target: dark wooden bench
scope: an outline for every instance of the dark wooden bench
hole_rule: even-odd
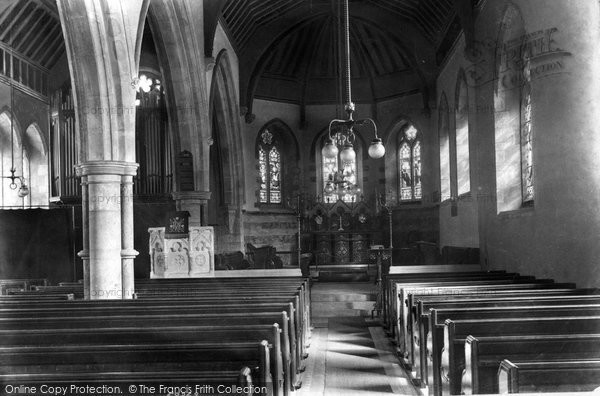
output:
[[[582,392],[597,391],[600,386],[600,359],[569,359],[571,360],[545,361],[518,361],[502,360],[498,373],[499,393],[556,392]]]
[[[21,292],[13,294],[15,292],[11,292],[11,294],[7,295],[0,296],[0,304],[9,303],[18,303],[28,301],[40,302],[45,301],[61,301],[74,300],[75,298],[74,294],[70,293],[33,293]]]
[[[258,313],[267,311],[276,312],[286,311],[289,319],[289,337],[291,369],[293,373],[299,373],[302,367],[301,360],[306,354],[302,341],[302,330],[297,324],[294,306],[292,302],[270,303],[242,303],[226,305],[200,304],[194,300],[188,304],[144,306],[140,307],[135,304],[122,304],[116,303],[99,305],[81,304],[58,304],[53,307],[17,307],[0,309],[0,318],[14,319],[25,318],[54,318],[59,317],[63,318],[96,317],[111,317],[115,315],[136,317],[150,314],[154,316],[200,314]],[[10,345],[15,339],[5,335],[5,339],[0,341],[0,345]],[[294,382],[298,383],[296,376],[294,374]]]
[[[250,268],[250,263],[244,258],[244,254],[240,251],[236,251],[238,252],[223,253],[215,255],[215,270],[242,270]]]
[[[465,368],[461,383],[461,391],[465,394],[487,394],[499,392],[498,381],[498,369],[502,360],[507,359],[513,361],[540,361],[574,359],[600,359],[600,334],[560,334],[556,335],[503,336],[495,337],[467,337],[465,344]],[[600,376],[596,379],[600,382]]]
[[[396,276],[388,279],[387,291],[384,295],[384,303],[388,308],[388,312],[383,314],[388,324],[388,332],[393,334],[395,330],[397,314],[397,299],[400,289],[405,285],[411,285],[427,283],[431,285],[436,285],[439,283],[445,283],[471,281],[486,280],[512,280],[516,279],[527,280],[533,280],[535,277],[523,277],[516,273],[510,273],[500,272],[496,273],[478,272],[472,272],[468,273],[458,273],[454,274],[450,273],[432,274],[409,274],[405,277],[399,278]]]
[[[416,367],[416,379],[423,382],[422,386],[427,385],[428,372],[427,374],[428,363],[431,359],[431,352],[432,342],[430,330],[431,324],[431,312],[434,308],[438,310],[435,318],[438,322],[446,319],[442,310],[447,309],[470,308],[513,307],[544,306],[551,305],[600,304],[600,296],[586,294],[597,289],[573,289],[557,294],[552,290],[537,290],[519,291],[517,296],[513,290],[508,293],[493,291],[488,294],[467,295],[425,296],[416,296],[417,302],[413,318],[412,333],[411,339]],[[584,294],[572,294],[578,290]],[[442,312],[441,317],[438,312]]]
[[[48,280],[44,278],[23,278],[21,279],[0,279],[0,295],[6,295],[8,291],[17,290],[31,290],[32,286],[43,285],[48,285]]]
[[[64,387],[73,394],[80,388],[79,394],[88,394],[87,386],[100,389],[104,389],[113,394],[129,394],[132,384],[136,384],[135,393],[146,395],[145,391],[158,396],[167,396],[176,394],[176,389],[181,394],[226,395],[230,396],[273,395],[272,386],[261,387],[258,382],[254,382],[251,368],[245,367],[239,370],[199,371],[188,372],[179,370],[170,372],[162,370],[158,371],[130,372],[59,373],[9,374],[0,374],[0,384],[3,388],[17,384],[25,384],[29,387],[35,387],[36,391],[30,394],[39,393],[41,386]],[[154,389],[141,388],[141,384]]]
[[[248,260],[251,268],[256,269],[271,269],[282,268],[283,266],[282,260],[276,255],[276,248],[270,245],[260,247],[256,247],[250,243],[246,243],[247,254]]]
[[[51,295],[58,290],[41,287],[39,291],[23,295],[34,296],[36,300],[22,300],[2,305],[0,326],[8,331],[27,333],[24,329],[35,327],[45,331],[56,332],[65,327],[93,331],[101,326],[109,326],[106,331],[124,331],[133,325],[138,330],[147,326],[163,328],[172,327],[180,328],[188,326],[190,321],[197,325],[196,320],[201,320],[202,326],[209,324],[221,327],[230,333],[233,326],[253,326],[265,319],[264,324],[279,322],[268,310],[282,309],[281,302],[290,314],[279,312],[292,321],[281,320],[282,344],[282,359],[285,373],[286,391],[293,390],[297,382],[298,362],[303,352],[302,348],[294,348],[292,344],[306,336],[310,328],[304,315],[309,312],[310,296],[307,280],[298,277],[281,279],[275,278],[211,280],[177,280],[141,282],[139,301],[74,301],[65,304],[78,309],[58,313],[61,302],[44,301],[38,297]],[[69,283],[58,287],[61,291],[71,288],[81,291],[82,285]],[[226,300],[234,305],[218,307],[207,305]],[[297,311],[305,311],[302,317],[303,326],[296,325]],[[35,309],[50,309],[55,316],[51,318]],[[122,308],[110,311],[107,307],[116,305]],[[189,303],[196,304],[193,308],[185,307]],[[252,307],[258,301],[262,306]],[[92,308],[92,313],[82,310]],[[183,308],[176,305],[183,304]]]
[[[295,353],[290,352],[296,349],[296,337],[290,329],[290,322],[287,312],[248,312],[226,313],[196,311],[192,312],[163,314],[159,315],[151,313],[141,314],[134,316],[116,314],[101,316],[88,315],[84,316],[67,316],[63,315],[50,317],[0,318],[0,328],[3,332],[12,330],[17,331],[30,331],[46,329],[57,330],[64,328],[93,329],[97,328],[114,329],[141,328],[148,327],[154,329],[160,328],[218,326],[226,327],[231,326],[253,325],[257,324],[266,325],[277,323],[281,330],[282,335],[281,344],[282,357],[286,379],[286,385],[291,388],[298,382],[296,377],[297,369],[300,365]]]
[[[433,395],[450,394],[460,388],[460,377],[464,364],[464,345],[466,338],[470,335],[475,337],[538,334],[587,334],[594,333],[600,326],[600,316],[576,316],[572,315],[560,317],[510,317],[487,319],[446,320],[444,326],[433,326],[432,337],[432,366],[430,371],[431,375],[427,384],[433,384]]]
[[[574,284],[556,284],[546,280],[531,280],[526,278],[524,279],[500,280],[476,280],[445,282],[438,283],[434,282],[412,284],[399,289],[395,310],[396,319],[396,341],[401,353],[408,357],[410,345],[407,338],[408,328],[409,308],[412,312],[412,307],[408,306],[411,294],[460,294],[464,291],[503,290],[528,290],[538,288],[547,288],[551,289],[558,288],[562,289],[570,286],[574,287]]]
[[[240,378],[230,376],[246,367],[252,367],[253,381],[256,385],[273,389],[275,395],[286,395],[281,360],[272,361],[278,357],[277,346],[266,340],[259,342],[252,340],[229,340],[227,331],[220,329],[223,338],[216,341],[210,339],[194,342],[154,342],[148,345],[140,343],[119,343],[118,339],[107,345],[80,342],[76,344],[64,345],[41,345],[4,347],[0,348],[0,368],[3,379],[27,375],[29,381],[41,381],[51,372],[63,374],[62,380],[74,375],[86,375],[87,379],[96,378],[96,373],[109,372],[129,372],[136,373],[161,371],[173,374],[180,372],[196,372],[200,378],[207,378],[207,374],[236,383]],[[260,332],[256,329],[248,329],[251,335],[259,336],[264,335],[274,342],[278,341],[277,326],[265,326],[265,330]],[[195,338],[199,338],[204,335],[197,332]],[[157,378],[165,378],[164,374]]]
[[[425,272],[384,274],[382,283],[383,289],[383,301],[384,307],[390,306],[389,302],[394,301],[396,290],[394,284],[408,281],[412,282],[421,281],[426,281],[432,279],[437,279],[452,278],[450,279],[479,277],[488,275],[495,276],[514,276],[519,274],[508,274],[504,271],[497,271],[487,272],[479,270],[465,271],[450,272],[450,268],[456,268],[453,266],[447,266],[448,271]],[[388,321],[391,317],[390,312],[384,309],[383,314],[383,319],[385,327],[390,332],[392,324]],[[407,268],[426,270],[426,266],[411,266]]]

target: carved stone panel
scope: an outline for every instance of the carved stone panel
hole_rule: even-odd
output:
[[[151,259],[151,278],[178,278],[201,277],[210,277],[214,276],[214,231],[212,227],[189,227],[189,236],[175,239],[165,239],[165,227],[159,228],[150,228],[149,252]]]

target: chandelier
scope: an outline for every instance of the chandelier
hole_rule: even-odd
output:
[[[377,136],[377,127],[374,121],[370,118],[355,120],[353,118],[353,114],[355,110],[355,105],[351,99],[350,47],[349,38],[350,38],[349,27],[349,11],[348,0],[343,0],[344,32],[345,77],[345,99],[344,109],[348,116],[347,120],[333,119],[329,124],[328,133],[329,135],[325,145],[322,150],[322,153],[325,158],[337,158],[338,153],[342,164],[354,162],[356,158],[356,153],[353,146],[356,139],[355,127],[360,127],[368,124],[372,125],[374,132],[374,138],[371,142],[368,151],[370,157],[375,159],[382,158],[386,152],[381,139]],[[338,146],[343,147],[340,153]]]

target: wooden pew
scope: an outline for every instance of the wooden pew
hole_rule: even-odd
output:
[[[3,332],[12,330],[17,331],[33,331],[37,329],[43,329],[58,330],[62,328],[69,328],[90,329],[101,328],[118,329],[135,327],[137,329],[148,327],[154,330],[160,327],[167,328],[179,327],[218,326],[224,327],[261,324],[266,325],[277,323],[281,330],[281,350],[286,389],[294,389],[298,381],[296,376],[299,365],[295,354],[291,354],[292,346],[295,350],[295,336],[290,331],[290,324],[288,315],[285,311],[281,312],[268,312],[217,313],[213,312],[206,313],[200,312],[171,313],[158,315],[149,313],[132,316],[127,315],[81,316],[67,316],[12,318],[0,318],[0,328]]]
[[[487,319],[473,319],[455,320],[447,319],[443,326],[435,325],[432,332],[432,355],[433,363],[428,384],[433,384],[433,395],[450,394],[461,385],[459,379],[464,363],[464,343],[469,334],[475,337],[537,334],[587,334],[594,333],[600,327],[600,316],[571,316],[541,317],[510,317]]]
[[[412,359],[410,345],[407,338],[409,322],[408,319],[409,315],[408,310],[413,308],[408,306],[411,294],[437,294],[441,293],[446,294],[452,293],[459,294],[466,290],[472,291],[477,290],[526,290],[538,288],[547,288],[552,289],[557,288],[562,289],[570,286],[574,287],[574,284],[556,284],[546,280],[541,280],[531,281],[527,279],[516,279],[512,280],[493,280],[461,281],[434,283],[430,282],[426,283],[415,283],[399,288],[395,311],[396,310],[397,322],[395,334],[400,353],[408,359]],[[413,364],[412,360],[410,360],[406,363]]]
[[[164,329],[152,329],[153,335],[163,335],[163,342],[155,341],[150,344],[129,341],[121,344],[119,334],[111,333],[115,340],[107,344],[96,343],[93,337],[103,333],[91,331],[87,338],[79,332],[66,329],[52,330],[57,337],[61,333],[82,336],[76,343],[65,345],[23,345],[0,348],[0,368],[2,381],[12,377],[26,377],[30,382],[44,380],[48,373],[57,372],[63,375],[62,381],[71,377],[85,375],[85,379],[96,378],[96,373],[109,372],[165,372],[156,379],[167,379],[165,374],[172,374],[174,378],[178,378],[177,373],[196,372],[198,376],[206,378],[206,374],[222,373],[217,376],[237,384],[238,378],[229,376],[246,366],[253,367],[253,381],[257,385],[272,389],[275,395],[287,394],[284,388],[283,367],[278,350],[279,330],[277,325],[258,328],[239,329],[236,334],[231,334],[224,328],[217,328],[213,330],[221,334],[218,340],[204,328],[202,333],[195,331],[187,336],[193,341],[186,342],[174,342],[175,336]],[[264,336],[269,339],[259,342],[253,340],[254,336]],[[239,338],[244,330],[248,333],[246,338]],[[51,336],[47,330],[42,336]],[[229,337],[235,337],[240,340],[230,340]],[[134,338],[136,334],[131,334],[128,339]],[[181,329],[173,332],[181,333]]]
[[[270,245],[260,247],[256,247],[250,243],[246,244],[247,251],[247,255],[249,263],[251,268],[258,269],[269,269],[282,268],[282,262],[280,258],[276,255],[276,248]]]
[[[14,303],[18,304],[27,301],[39,302],[46,301],[44,302],[75,300],[75,296],[71,293],[45,293],[43,294],[22,292],[24,293],[19,293],[0,296],[0,304],[10,303]]]
[[[250,263],[244,258],[244,254],[240,251],[236,251],[238,252],[223,253],[215,255],[215,270],[239,270],[246,269],[250,268]]]
[[[275,299],[293,298],[298,311],[302,309],[307,313],[310,302],[309,289],[305,279],[285,279],[277,285],[280,289],[282,284],[289,284],[282,287],[286,290],[273,290],[273,278],[265,278],[264,284],[260,285],[246,283],[255,281],[254,277],[252,280],[229,279],[219,282],[190,280],[169,280],[169,282],[147,282],[152,285],[142,291],[141,299],[132,303],[143,303],[145,307],[151,310],[159,304],[164,304],[164,300],[177,304],[193,301],[206,301],[210,304],[223,299],[242,298],[244,303],[256,302],[260,299],[271,302]],[[221,317],[236,313],[244,313],[244,317],[248,317],[248,310],[229,307],[224,314],[220,310],[218,316]],[[300,326],[292,325],[297,331],[288,331],[288,336],[283,339],[292,341],[298,332],[305,333]],[[153,322],[165,320],[165,314],[173,314],[172,310],[163,305],[163,311],[159,312],[160,318],[154,318]],[[102,319],[107,320],[106,316],[110,316],[108,323],[114,325],[123,326],[125,322],[119,322],[118,315],[107,315]],[[82,318],[75,315],[78,324],[87,323],[91,326],[93,322],[87,322],[90,318]],[[176,321],[181,319],[181,314],[177,318],[167,317],[171,324],[184,325]],[[102,302],[96,301],[77,301],[93,306],[98,306]],[[42,318],[43,323],[52,327],[56,320]],[[55,291],[50,289],[42,290],[37,295],[49,295]],[[289,360],[298,361],[297,353],[290,353],[287,358]],[[20,304],[8,304],[15,309],[29,309]],[[62,287],[81,287],[75,284],[67,284]],[[297,370],[288,368],[286,372],[295,374]],[[203,310],[215,310],[215,308],[204,306]],[[182,299],[176,296],[180,294],[189,296]],[[66,321],[64,314],[57,321]],[[150,315],[144,315],[141,320],[147,320]],[[106,313],[106,311],[99,310],[96,314]],[[32,302],[27,304],[31,312]],[[190,319],[190,315],[184,314],[184,318]],[[291,386],[291,380],[286,380],[287,383]],[[200,292],[194,288],[203,288]],[[44,303],[47,308],[51,303]],[[23,311],[21,316],[28,316]],[[4,325],[11,322],[4,320]],[[258,314],[261,308],[256,308]],[[131,322],[131,316],[126,319]],[[173,286],[175,290],[169,290]],[[239,323],[238,317],[235,323]],[[176,297],[172,296],[174,291]],[[123,309],[122,313],[128,311]],[[254,311],[253,307],[250,311]]]
[[[505,281],[509,280],[534,281],[535,277],[523,277],[518,274],[512,273],[494,273],[490,274],[482,272],[478,273],[473,272],[465,274],[460,273],[454,274],[450,274],[444,273],[438,276],[431,274],[411,274],[407,277],[403,279],[392,278],[388,286],[389,291],[388,296],[384,299],[384,303],[388,308],[387,319],[389,327],[388,332],[396,336],[397,324],[397,319],[399,314],[398,301],[398,296],[402,287],[427,284],[434,286],[442,283],[451,284],[452,282],[479,281]]]
[[[512,277],[519,275],[512,272],[508,274],[504,271],[493,271],[489,272],[483,271],[477,266],[470,270],[464,271],[450,272],[450,268],[455,268],[455,266],[430,266],[433,267],[443,267],[434,272],[427,271],[429,266],[410,266],[408,267],[401,267],[402,269],[409,268],[408,273],[396,273],[384,274],[382,283],[383,289],[383,301],[384,307],[389,307],[391,301],[394,301],[396,293],[395,283],[407,282],[425,281],[435,279],[442,279],[446,278],[455,279],[459,278],[463,279],[468,278],[473,278],[485,276]],[[390,332],[392,324],[390,324],[391,312],[384,309],[383,314],[384,327]],[[424,272],[411,272],[418,269]],[[394,270],[394,267],[389,268]]]
[[[87,387],[94,389],[107,390],[108,394],[125,394],[135,389],[129,388],[136,383],[135,393],[147,394],[143,391],[151,392],[149,388],[141,388],[142,384],[148,387],[153,387],[151,394],[159,396],[171,396],[175,394],[215,394],[231,396],[273,395],[272,384],[266,387],[260,386],[253,380],[251,368],[244,367],[239,370],[223,371],[209,371],[203,372],[193,371],[189,372],[181,371],[165,372],[167,371],[120,372],[70,373],[0,374],[0,385],[4,390],[6,386],[14,386],[10,390],[15,391],[14,384],[28,384],[22,386],[36,387],[35,393],[41,392],[41,386],[66,387],[68,392],[73,394],[79,390],[79,394],[91,394]],[[16,388],[24,391],[19,393],[24,393],[28,390],[22,388]]]
[[[561,293],[551,290],[519,290],[517,296],[515,291],[492,291],[488,294],[464,295],[416,296],[417,308],[413,317],[412,336],[411,338],[414,358],[417,365],[417,379],[422,382],[422,386],[427,386],[428,368],[431,364],[431,355],[432,341],[430,329],[432,325],[431,312],[435,307],[438,313],[435,318],[439,322],[435,324],[442,324],[446,317],[442,310],[446,309],[469,308],[512,307],[544,306],[553,305],[600,304],[600,295],[588,295],[589,292],[596,291],[596,289],[574,289],[565,291]],[[574,294],[577,290],[581,290],[582,294]]]
[[[559,334],[557,335],[530,335],[487,337],[467,337],[465,344],[465,369],[460,389],[463,394],[471,394],[498,393],[498,368],[504,359],[515,361],[540,361],[574,359],[600,359],[600,334]]]
[[[499,392],[503,394],[508,393],[547,392],[591,392],[600,388],[600,359],[569,359],[571,360],[548,361],[517,361],[503,360],[498,371]]]
[[[6,295],[8,291],[15,290],[31,290],[32,286],[43,285],[48,285],[48,280],[44,278],[23,278],[21,279],[0,279],[0,295]]]
[[[274,312],[286,312],[289,319],[289,334],[291,372],[295,387],[299,385],[297,375],[302,369],[301,361],[304,354],[301,343],[301,334],[296,333],[300,330],[295,322],[296,318],[294,305],[290,302],[272,303],[242,303],[223,305],[206,304],[203,300],[198,301],[190,301],[187,305],[176,304],[178,305],[168,304],[151,306],[151,314],[155,316],[196,314],[257,313],[269,311]],[[136,304],[120,304],[115,302],[107,304],[58,304],[52,307],[24,307],[0,308],[0,318],[18,319],[23,318],[44,318],[67,317],[72,318],[85,317],[110,316],[114,315],[135,317],[149,314],[147,305],[141,307]],[[9,344],[15,340],[7,337]],[[0,339],[0,345],[5,345]]]

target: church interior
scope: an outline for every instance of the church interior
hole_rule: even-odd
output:
[[[239,395],[437,395],[600,391],[600,134],[594,133],[600,121],[600,3],[592,0],[2,0],[0,12],[0,394]]]

